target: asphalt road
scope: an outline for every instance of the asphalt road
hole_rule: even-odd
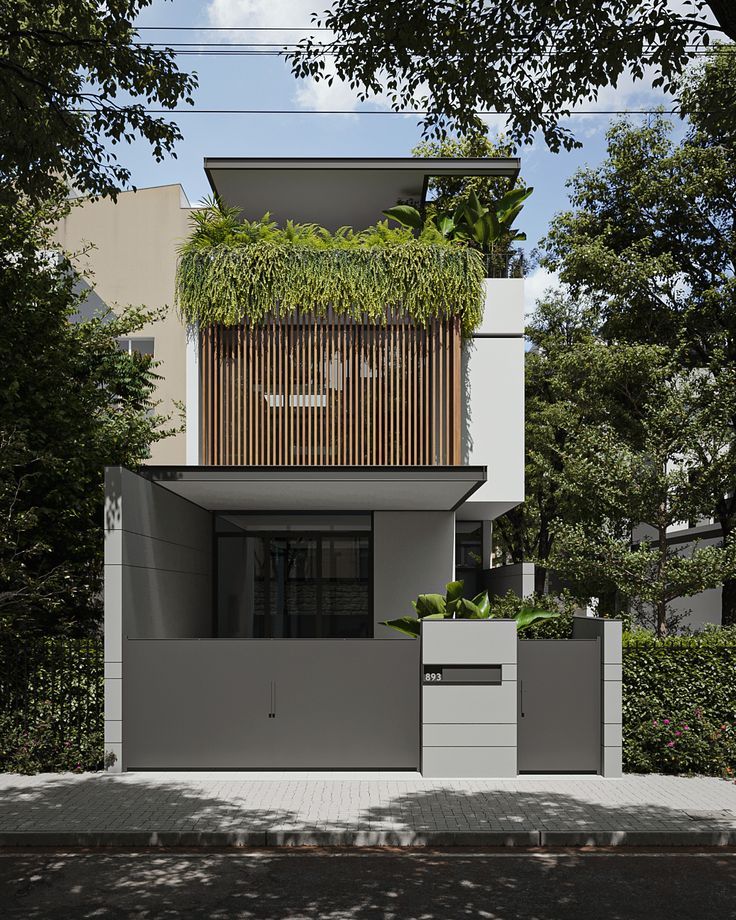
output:
[[[375,920],[463,920],[468,917],[495,920],[575,920],[736,920],[736,852],[528,852],[412,851],[181,851],[95,852],[0,851],[0,917],[4,920],[142,918],[157,920],[193,918],[260,920]]]

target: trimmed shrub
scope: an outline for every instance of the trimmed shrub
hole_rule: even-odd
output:
[[[632,772],[687,773],[733,776],[736,766],[736,628],[709,629],[694,636],[674,636],[659,640],[643,630],[624,634],[623,651],[623,703],[624,769]]]
[[[21,773],[98,770],[103,767],[103,652],[101,640],[52,638],[20,641],[13,637],[0,639],[0,771]]]

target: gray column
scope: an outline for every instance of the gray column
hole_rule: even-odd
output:
[[[609,777],[622,777],[622,624],[621,620],[575,616],[573,623],[573,638],[600,638],[601,654],[601,711],[602,715],[601,738],[601,775]]]
[[[422,774],[428,777],[484,777],[517,776],[517,630],[513,620],[437,620],[422,623],[422,680],[425,666],[446,667],[442,681],[422,685]],[[487,668],[500,667],[500,683],[473,683],[489,676]]]

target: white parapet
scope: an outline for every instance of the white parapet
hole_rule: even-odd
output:
[[[487,466],[489,479],[458,512],[458,517],[466,519],[492,519],[524,500],[524,346],[523,279],[487,279],[484,317],[480,326],[465,343],[463,358],[464,409],[462,423],[462,463]]]

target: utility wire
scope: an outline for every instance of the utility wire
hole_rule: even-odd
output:
[[[178,115],[183,114],[208,114],[223,115],[227,114],[250,115],[297,115],[301,116],[318,115],[396,116],[424,116],[436,113],[422,110],[356,110],[352,109],[330,110],[268,109],[161,109],[145,108],[144,112],[150,114]],[[551,110],[542,110],[541,114],[568,117],[580,115],[599,115],[603,116],[620,115],[680,115],[679,111],[675,109],[666,110],[658,109],[638,110],[575,110],[563,113]],[[126,105],[114,106],[102,105],[98,108],[80,108],[72,110],[78,113],[90,114],[109,109],[124,109]],[[494,116],[509,116],[515,114],[511,111],[477,111],[472,114],[485,117]],[[698,114],[718,114],[732,110],[725,109],[711,110]]]

